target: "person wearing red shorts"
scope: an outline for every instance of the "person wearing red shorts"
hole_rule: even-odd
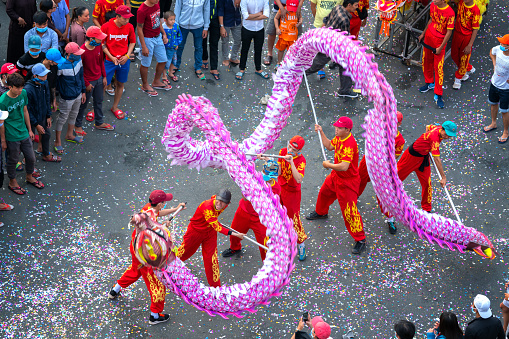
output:
[[[472,47],[477,35],[480,25],[481,16],[479,8],[474,2],[474,0],[460,0],[458,5],[457,16],[454,33],[452,40],[451,52],[451,56],[458,69],[455,73],[455,80],[452,88],[459,90],[461,87],[461,82],[467,80],[471,74],[475,73],[475,69],[470,63]]]
[[[132,239],[130,245],[130,250],[132,258],[132,262],[128,269],[123,274],[111,291],[108,294],[109,299],[116,299],[120,293],[121,288],[126,288],[135,282],[141,277],[143,278],[151,297],[150,315],[149,322],[152,325],[168,321],[170,315],[161,313],[164,309],[164,305],[166,292],[165,286],[161,283],[155,275],[152,268],[139,262],[134,252],[134,243],[136,235],[136,229],[132,234]],[[173,200],[173,194],[168,194],[161,190],[155,190],[150,194],[149,201],[142,209],[139,213],[145,213],[153,220],[157,222],[159,217],[165,216],[175,212],[179,207],[186,208],[184,203],[180,203],[177,207],[168,209],[164,208],[167,201]]]
[[[320,133],[323,145],[328,151],[334,151],[334,164],[327,160],[323,162],[323,167],[332,169],[332,172],[328,175],[319,192],[315,209],[305,218],[311,220],[328,218],[328,211],[330,206],[336,200],[338,200],[347,230],[356,242],[351,253],[360,255],[366,246],[366,239],[363,227],[363,222],[357,207],[357,202],[360,179],[358,169],[359,154],[357,142],[351,133],[354,124],[350,118],[343,116],[338,119],[333,125],[335,128],[335,136],[331,141],[326,137],[320,125],[315,124],[315,131]]]
[[[366,187],[367,183],[371,181],[367,168],[365,157],[364,155],[359,164],[359,174],[361,179],[359,189],[359,197],[361,196]],[[405,141],[401,133],[398,130],[395,140],[395,156],[397,160],[402,153],[405,143]],[[394,217],[388,212],[384,212],[379,200],[377,196],[378,203],[382,212],[387,217],[386,222],[388,226],[390,234],[397,234],[397,228],[394,222]],[[401,126],[403,117],[402,113],[398,111],[397,114],[398,128]]]
[[[232,222],[231,228],[238,232],[245,234],[251,229],[255,233],[255,237],[257,242],[266,246],[269,238],[266,234],[267,227],[261,223],[258,213],[254,209],[251,203],[244,197],[242,197]],[[276,180],[278,176],[279,167],[277,162],[273,160],[268,160],[264,166],[263,174],[263,178],[274,194],[279,196],[281,193],[281,187]],[[230,247],[222,252],[222,256],[226,258],[234,255],[242,251],[241,241],[238,237],[230,236]],[[262,261],[264,261],[266,256],[266,252],[263,248],[259,247],[259,249]]]
[[[456,136],[457,132],[457,125],[450,121],[446,121],[441,125],[430,125],[426,126],[426,132],[421,135],[410,147],[406,149],[401,158],[397,164],[398,175],[401,181],[404,181],[410,173],[415,172],[421,185],[422,191],[421,206],[423,210],[430,212],[432,207],[431,203],[432,197],[431,175],[429,153],[433,156],[434,161],[442,178],[440,182],[443,188],[446,183],[446,178],[440,156],[440,152],[439,148],[442,141]]]
[[[217,287],[221,286],[217,251],[217,232],[221,233],[225,235],[232,235],[242,239],[245,234],[230,231],[222,226],[218,221],[218,217],[229,205],[231,198],[231,192],[226,189],[221,189],[219,193],[204,201],[199,205],[190,221],[182,243],[176,252],[176,256],[182,261],[186,261],[197,251],[200,246],[202,247],[202,256],[208,283],[212,287]]]
[[[369,5],[369,0],[360,0],[357,10],[351,13],[352,16],[350,20],[350,34],[354,36],[357,41],[360,31],[360,29],[366,25],[367,21]]]
[[[455,14],[452,8],[446,4],[445,0],[434,0],[430,7],[430,19],[426,27],[423,32],[419,37],[420,42],[423,38],[426,45],[435,49],[435,51],[423,46],[423,53],[422,66],[426,84],[418,89],[420,92],[424,93],[434,88],[434,100],[439,108],[442,110],[445,106],[443,99],[443,68],[445,53],[445,48],[454,28],[454,22]]]
[[[283,16],[280,8],[274,18],[274,22],[276,29],[276,33],[279,37],[275,48],[278,50],[278,67],[281,63],[285,52],[298,38],[298,28],[302,23],[302,16],[300,11],[298,11],[299,1],[297,0],[287,0],[285,7],[286,9],[285,13]]]

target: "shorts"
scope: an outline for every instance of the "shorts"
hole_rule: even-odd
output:
[[[508,301],[504,299],[502,303],[503,303],[503,305],[509,308],[509,301]]]
[[[288,49],[295,41],[287,41],[283,39],[279,38],[275,47],[280,51],[284,51]]]
[[[121,83],[126,83],[128,79],[128,77],[130,66],[131,61],[128,59],[126,63],[123,65],[119,65],[121,64],[116,65],[112,62],[106,59],[104,63],[105,67],[107,83],[109,85],[112,80],[114,74],[115,76],[117,81]]]
[[[141,65],[144,67],[150,67],[152,60],[152,56],[155,56],[157,63],[166,63],[167,61],[166,53],[166,49],[163,42],[161,34],[157,36],[152,38],[145,38],[145,44],[149,52],[148,56],[141,55]]]
[[[274,20],[276,13],[277,15],[277,10],[275,13],[272,9],[271,11],[267,26],[265,31],[267,35],[271,35],[275,36],[276,34],[276,30]],[[298,25],[298,35],[299,37],[302,33],[302,25],[303,27],[302,23],[299,27]]]
[[[495,86],[491,83],[490,82],[489,94],[488,103],[492,105],[500,104],[499,110],[501,113],[505,113],[509,112],[509,89],[500,89]]]
[[[166,64],[165,69],[169,69],[172,62],[175,66],[176,60],[176,55],[177,57],[176,49],[168,48],[166,48],[166,52],[167,60]]]

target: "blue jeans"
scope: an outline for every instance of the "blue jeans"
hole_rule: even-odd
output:
[[[203,27],[195,29],[187,29],[180,27],[182,35],[182,41],[177,50],[177,62],[175,65],[176,68],[180,68],[182,54],[185,46],[188,34],[192,32],[194,42],[194,46],[195,50],[194,55],[195,60],[194,67],[195,71],[201,70],[202,62],[203,46],[202,48],[203,41],[202,37]]]

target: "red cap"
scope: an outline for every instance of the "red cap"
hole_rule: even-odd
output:
[[[300,1],[294,0],[287,0],[286,5],[286,9],[291,12],[296,12],[298,8],[299,2]]]
[[[502,37],[497,38],[500,43],[505,45],[509,45],[509,34],[507,34]]]
[[[317,324],[313,327],[315,336],[319,339],[328,339],[331,333],[331,329],[329,325],[325,322],[321,321],[322,322],[315,323]]]
[[[301,136],[297,135],[295,135],[295,136],[291,138],[289,142],[291,146],[299,150],[301,150],[303,147],[305,143],[305,141]]]
[[[401,112],[397,111],[397,119],[398,123],[401,123],[403,119],[403,114]]]
[[[160,190],[154,190],[150,195],[149,199],[151,204],[158,204],[163,202],[170,201],[173,199],[173,195],[171,194],[166,194],[164,191]]]
[[[65,48],[65,52],[68,54],[82,55],[85,51],[86,50],[81,49],[78,44],[74,42],[71,42],[67,44]]]
[[[311,321],[311,322],[313,329],[318,322],[323,322],[323,319],[319,316],[315,316]]]
[[[352,120],[348,117],[344,116],[341,116],[333,125],[333,126],[338,127],[342,127],[347,128],[351,130],[353,128],[353,124]]]
[[[0,74],[12,74],[19,71],[14,64],[10,63],[5,63],[7,64],[2,65],[0,72]]]
[[[130,8],[129,7],[125,5],[118,6],[115,12],[119,15],[126,19],[130,18],[134,16],[131,12]]]
[[[100,28],[96,26],[92,26],[88,28],[85,35],[91,38],[96,38],[102,40],[106,38],[107,36],[106,34],[102,32]]]

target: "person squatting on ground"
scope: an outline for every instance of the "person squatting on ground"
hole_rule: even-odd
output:
[[[274,24],[276,28],[276,33],[279,37],[275,48],[278,50],[278,66],[281,64],[286,50],[298,39],[298,27],[300,27],[302,23],[302,17],[301,12],[297,10],[299,4],[297,0],[288,0],[286,5],[284,5],[286,10],[284,16],[281,8],[274,17]]]
[[[363,221],[357,207],[357,203],[360,178],[358,171],[359,154],[357,142],[351,133],[353,126],[352,120],[345,116],[341,116],[333,125],[335,128],[335,136],[331,141],[326,137],[320,125],[315,125],[315,131],[321,134],[323,146],[330,151],[334,151],[334,164],[327,160],[323,162],[323,167],[332,169],[331,173],[326,178],[320,189],[316,204],[315,210],[308,215],[306,219],[311,220],[328,218],[328,213],[330,205],[336,200],[338,200],[343,216],[346,228],[356,242],[352,250],[352,254],[361,254],[366,246],[366,239],[363,227]]]
[[[229,206],[231,199],[231,192],[226,189],[221,189],[219,193],[204,201],[199,205],[189,223],[186,233],[184,234],[182,243],[176,252],[177,257],[182,261],[186,261],[197,251],[200,246],[202,247],[202,256],[208,283],[212,287],[217,287],[221,286],[217,251],[217,232],[227,235],[232,235],[242,239],[245,234],[234,232],[223,227],[218,221],[218,216]]]
[[[255,233],[255,237],[257,242],[266,246],[269,238],[266,234],[267,227],[261,223],[258,213],[254,209],[251,203],[243,196],[239,202],[239,206],[236,211],[231,226],[231,228],[240,233],[245,234],[251,229]],[[267,158],[263,158],[258,155],[257,159],[264,159],[267,161],[264,165],[263,174],[263,178],[267,185],[271,187],[272,191],[275,195],[280,196],[281,192],[281,188],[276,179],[278,178],[279,166],[276,161]],[[230,236],[230,247],[222,252],[222,256],[226,258],[234,255],[237,253],[242,251],[241,240],[235,236]],[[263,248],[259,247],[259,249],[262,261],[264,261],[266,256],[266,252]]]
[[[440,315],[439,322],[434,323],[434,327],[429,329],[426,334],[427,339],[463,339],[463,332],[459,326],[457,318],[455,314],[451,312],[444,312]]]
[[[426,130],[411,146],[406,149],[401,158],[397,163],[398,175],[402,182],[413,172],[415,172],[421,185],[422,192],[421,195],[421,206],[424,211],[431,212],[432,193],[430,161],[430,153],[433,158],[431,161],[434,161],[442,178],[440,183],[444,188],[447,182],[440,156],[440,144],[442,140],[446,140],[457,135],[457,125],[450,121],[446,121],[441,125],[427,125]]]
[[[359,164],[359,175],[361,179],[359,189],[359,198],[365,190],[367,183],[371,181],[367,168],[365,156],[364,155]],[[394,218],[388,211],[384,212],[380,201],[377,196],[378,203],[382,212],[387,218],[385,222],[387,223],[389,230],[390,234],[397,234],[397,228],[394,222]],[[405,143],[405,141],[401,133],[398,130],[395,140],[395,156],[396,160],[399,158],[403,151]],[[397,113],[398,129],[402,123],[403,117],[402,113],[398,111]]]
[[[309,320],[309,312],[308,314],[308,318],[305,322],[302,316],[299,320],[299,323],[296,330],[291,338],[292,339],[330,339],[331,330],[330,325],[323,320],[321,316],[316,316],[311,320]],[[304,330],[304,324],[311,328],[311,336]]]
[[[419,37],[420,42],[423,38],[425,44],[435,49],[435,52],[423,46],[422,66],[425,80],[425,85],[419,88],[420,92],[424,93],[434,88],[434,100],[439,108],[443,109],[445,106],[443,99],[443,68],[445,53],[445,48],[454,28],[454,24],[455,14],[453,9],[443,0],[434,0],[430,7],[430,18],[426,27],[423,32]]]
[[[108,294],[109,299],[116,299],[120,293],[121,288],[126,288],[137,281],[142,276],[151,297],[151,304],[150,308],[151,314],[148,323],[152,325],[164,322],[169,320],[169,315],[161,313],[164,309],[166,291],[165,287],[154,274],[152,267],[143,265],[137,258],[134,251],[134,244],[137,230],[133,230],[132,237],[130,244],[130,249],[132,261],[129,267],[118,280],[117,283]],[[176,212],[179,208],[186,209],[185,203],[180,203],[177,207],[173,208],[165,209],[166,202],[173,200],[173,194],[168,194],[161,190],[154,190],[149,197],[149,202],[141,209],[140,213],[146,213],[153,221],[158,222],[158,217],[162,217],[170,214]]]
[[[470,321],[466,327],[464,339],[505,339],[504,329],[500,320],[492,315],[492,312],[490,306],[490,301],[485,295],[478,294],[474,299],[472,305],[471,304],[472,312],[475,314],[476,318]]]
[[[414,338],[416,330],[415,325],[411,322],[407,320],[399,320],[394,326],[394,330],[396,334],[396,339],[410,339]]]
[[[162,80],[164,83],[168,83],[168,76],[172,81],[177,82],[178,78],[175,74],[176,52],[179,46],[182,41],[182,34],[179,25],[175,21],[176,16],[173,11],[168,11],[163,14],[164,23],[163,21],[163,28],[166,33],[167,39],[168,37],[168,42],[164,45],[166,50],[167,62],[165,66],[165,71],[162,76]]]

